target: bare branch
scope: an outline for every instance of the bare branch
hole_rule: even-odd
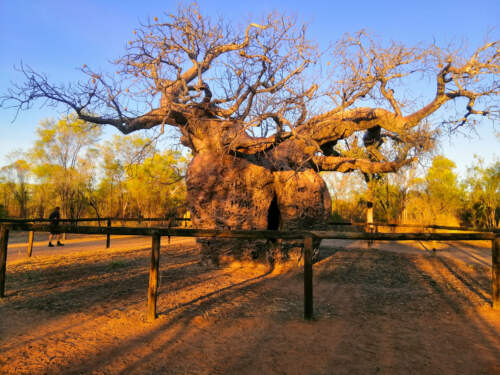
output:
[[[161,20],[155,18],[137,28],[122,57],[114,62],[114,74],[97,72],[84,65],[81,69],[83,80],[72,84],[54,84],[45,76],[24,65],[20,66],[25,82],[14,86],[0,99],[0,106],[26,110],[36,102],[50,106],[62,106],[87,121],[102,125],[111,125],[125,133],[167,125],[178,127],[182,135],[181,142],[196,152],[230,153],[239,157],[254,159],[261,156],[268,162],[284,168],[313,168],[342,171],[360,170],[366,173],[390,172],[432,147],[437,131],[428,126],[428,118],[448,103],[455,101],[457,111],[448,122],[455,128],[473,123],[478,117],[500,118],[497,96],[500,92],[500,57],[498,40],[487,42],[468,55],[459,51],[444,51],[437,47],[410,47],[394,42],[382,42],[362,31],[342,38],[331,51],[325,84],[320,70],[308,73],[321,62],[317,49],[306,37],[306,28],[290,17],[273,13],[237,29],[221,18],[213,20],[201,14],[197,5],[180,6],[175,14],[168,14]],[[412,82],[428,77],[434,82],[435,90],[431,97],[412,95]],[[416,105],[421,102],[428,103],[421,108]]]
[[[334,171],[346,173],[357,170],[369,174],[382,173],[397,172],[401,167],[412,163],[415,159],[411,159],[397,162],[373,162],[367,159],[360,159],[343,157],[329,156],[316,156],[311,159],[319,171]]]

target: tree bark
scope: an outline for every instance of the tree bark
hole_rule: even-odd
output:
[[[206,229],[321,229],[325,225],[331,211],[331,199],[326,185],[317,172],[311,169],[300,171],[275,171],[271,166],[265,167],[249,161],[244,158],[218,154],[214,152],[203,152],[196,155],[189,166],[186,180],[188,195],[188,203],[194,227]],[[269,247],[267,241],[211,239],[201,239],[203,255],[217,265],[224,256],[253,259],[258,258],[267,260]],[[272,262],[276,257],[283,259],[299,256],[302,245],[292,242],[285,242],[281,244],[279,253],[272,256]]]

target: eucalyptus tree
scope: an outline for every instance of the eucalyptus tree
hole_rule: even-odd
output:
[[[18,213],[19,217],[24,218],[28,216],[28,205],[30,198],[30,183],[29,179],[31,174],[31,169],[28,162],[23,157],[22,153],[14,153],[9,155],[9,159],[13,159],[11,163],[5,166],[0,169],[0,175],[3,175],[4,182],[5,186],[14,199],[18,206]]]
[[[74,115],[57,120],[49,119],[41,121],[37,131],[37,137],[32,148],[29,153],[32,171],[37,179],[38,213],[41,217],[54,207],[60,205],[64,216],[71,218],[79,218],[84,211],[88,202],[85,196],[86,187],[94,177],[95,171],[95,164],[90,160],[95,160],[97,151],[96,145],[101,133],[101,128],[93,124],[77,118]]]

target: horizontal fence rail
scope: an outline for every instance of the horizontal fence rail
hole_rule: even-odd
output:
[[[105,222],[109,220],[113,221],[134,222],[140,222],[147,221],[151,222],[160,221],[189,221],[192,219],[186,218],[175,217],[157,218],[128,218],[106,217],[100,218],[93,218],[63,219],[59,219],[58,222],[69,222],[73,223],[84,222]],[[50,222],[51,220],[47,218],[17,219],[1,218],[0,223],[23,223],[46,222]]]
[[[72,234],[129,235],[133,235],[152,236],[157,234],[161,236],[200,237],[242,238],[251,239],[263,238],[268,239],[303,239],[305,234],[310,233],[306,231],[285,231],[263,230],[221,230],[201,229],[179,228],[145,227],[122,227],[120,226],[106,227],[84,226],[58,225],[58,231]],[[8,225],[12,230],[21,231],[48,232],[53,228],[49,225],[22,223],[14,223]]]
[[[332,226],[359,226],[364,227],[368,226],[379,227],[402,228],[413,228],[432,229],[449,230],[466,231],[481,232],[500,233],[500,228],[479,228],[460,226],[427,225],[417,224],[402,224],[378,222],[366,223],[368,222],[328,222],[327,225]],[[167,221],[191,221],[191,219],[182,217],[146,218],[139,217],[135,218],[105,217],[98,218],[59,219],[60,222],[69,222],[73,223],[84,222],[106,222],[106,220],[128,222],[144,222]],[[23,223],[46,222],[50,222],[50,219],[44,218],[25,218],[21,219],[11,218],[0,218],[0,223]]]
[[[483,232],[500,233],[500,228],[479,228],[459,226],[452,226],[432,225],[410,224],[398,224],[392,223],[374,222],[370,223],[364,222],[329,222],[328,225],[331,226],[359,226],[364,227],[368,226],[379,227],[402,228],[413,228],[432,229],[449,230],[464,231]]]
[[[486,232],[472,233],[388,233],[356,232],[315,231],[310,231],[309,233],[315,237],[321,239],[338,239],[361,240],[367,240],[372,241],[376,240],[387,241],[401,241],[422,240],[427,241],[431,240],[439,241],[462,240],[493,240],[495,237],[495,233]]]
[[[92,226],[58,225],[58,231],[67,233],[82,234],[95,234],[107,236],[107,247],[109,247],[109,235],[136,235],[152,237],[152,248],[148,295],[148,320],[156,319],[156,305],[158,290],[159,258],[160,241],[162,236],[193,237],[208,237],[242,239],[273,239],[304,240],[304,319],[312,319],[313,315],[313,239],[330,239],[400,241],[433,241],[489,240],[492,244],[492,304],[494,309],[500,309],[500,236],[492,232],[444,233],[393,233],[359,232],[317,231],[304,230],[290,231],[268,230],[225,230],[149,227],[123,227],[110,225],[111,219],[107,219],[108,226]],[[49,225],[43,224],[33,224],[24,220],[19,220],[0,225],[0,297],[5,296],[5,280],[8,238],[10,230],[30,232],[30,241],[33,237],[31,233],[38,232],[48,232],[53,228]],[[32,241],[28,249],[31,253]]]
[[[254,230],[221,230],[180,228],[145,227],[124,227],[120,226],[106,227],[84,226],[58,225],[58,231],[72,234],[125,235],[136,235],[151,236],[157,234],[164,236],[195,237],[209,237],[251,239],[263,238],[266,239],[303,239],[307,234],[320,239],[376,240],[396,241],[413,240],[434,240],[438,241],[461,240],[493,240],[495,237],[495,233],[488,232],[468,233],[377,233],[322,231],[306,231]],[[50,225],[22,223],[13,223],[8,225],[12,230],[21,231],[48,232],[52,229]]]

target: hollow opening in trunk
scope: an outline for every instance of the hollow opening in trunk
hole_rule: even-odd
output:
[[[269,207],[268,212],[267,229],[270,230],[278,230],[280,225],[280,212],[276,196],[275,195]]]

